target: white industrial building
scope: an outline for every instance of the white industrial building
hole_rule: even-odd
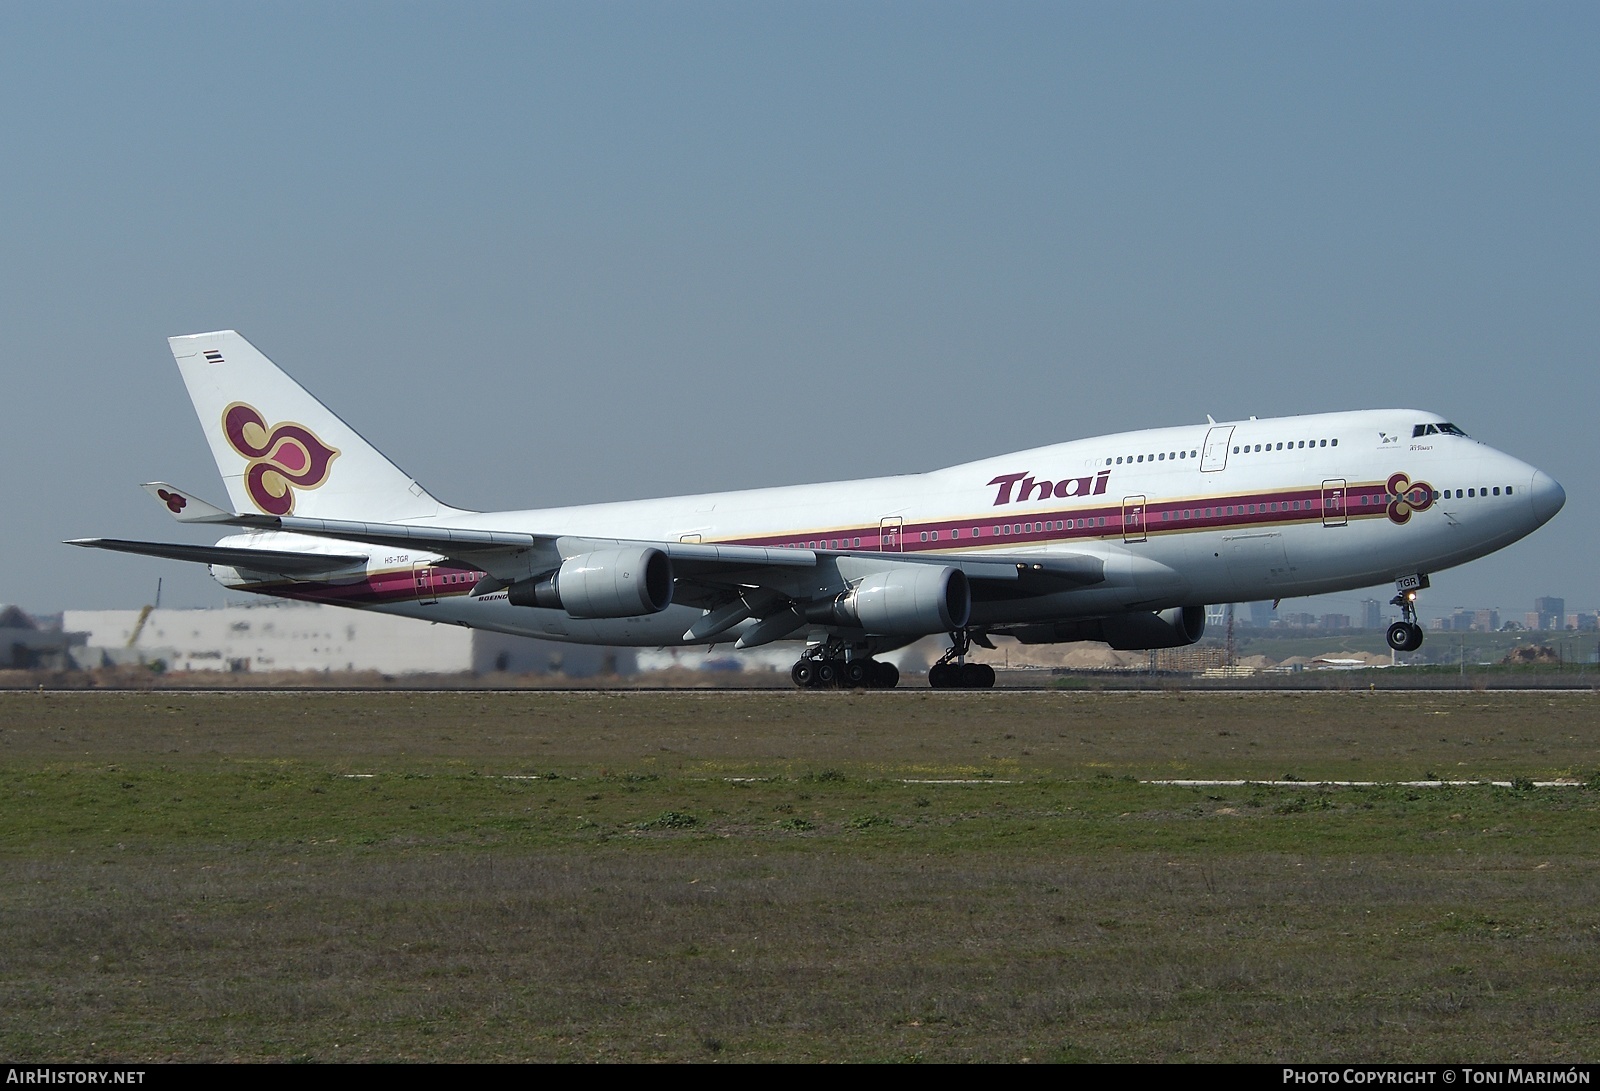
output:
[[[560,673],[575,677],[606,673],[633,673],[637,668],[633,650],[571,645],[357,610],[282,600],[272,600],[213,609],[177,609],[65,611],[64,629],[88,633],[87,646],[74,649],[74,658],[85,667],[161,661],[168,670],[250,672],[299,671],[373,671],[390,675],[413,673]]]

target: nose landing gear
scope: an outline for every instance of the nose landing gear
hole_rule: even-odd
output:
[[[1386,637],[1388,645],[1397,652],[1414,652],[1422,646],[1424,639],[1423,630],[1416,620],[1417,616],[1414,604],[1418,591],[1430,585],[1425,573],[1403,577],[1397,581],[1398,592],[1390,602],[1401,609],[1402,620],[1394,623],[1387,630]]]

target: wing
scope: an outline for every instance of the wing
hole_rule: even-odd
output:
[[[472,593],[479,595],[520,587],[532,605],[541,584],[569,563],[613,551],[639,557],[660,552],[671,562],[672,601],[708,611],[684,636],[690,640],[706,640],[754,618],[759,623],[739,639],[747,647],[786,637],[806,625],[837,623],[831,600],[883,572],[911,573],[909,579],[891,580],[880,589],[884,599],[921,593],[896,588],[926,585],[933,569],[959,571],[969,586],[972,601],[985,602],[1026,598],[1105,582],[1104,558],[1091,554],[998,558],[991,554],[907,554],[599,538],[420,524],[383,523],[231,513],[169,484],[160,482],[143,486],[180,522],[279,532],[431,553],[487,573]],[[330,560],[322,554],[212,547],[189,547],[87,540],[76,543],[135,552],[288,573],[292,564],[309,573]],[[553,589],[537,605],[556,604]]]
[[[368,558],[363,554],[332,554],[217,546],[197,546],[180,544],[92,538],[72,540],[65,544],[213,565],[223,565],[246,570],[296,576],[323,574],[354,568],[365,568]]]

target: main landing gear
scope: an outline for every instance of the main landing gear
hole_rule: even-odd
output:
[[[841,641],[828,641],[807,650],[791,669],[791,679],[797,687],[815,689],[838,688],[863,688],[892,689],[898,685],[899,671],[893,664],[854,656]]]
[[[978,689],[994,688],[996,677],[994,669],[990,665],[965,662],[965,656],[970,648],[971,640],[966,629],[951,632],[952,646],[928,672],[929,687],[939,689],[951,688]]]
[[[1424,642],[1424,633],[1417,621],[1417,614],[1414,604],[1418,591],[1429,586],[1429,578],[1425,573],[1401,578],[1397,583],[1398,593],[1390,602],[1401,609],[1402,620],[1394,623],[1387,630],[1386,637],[1388,645],[1396,652],[1412,652],[1418,650]]]

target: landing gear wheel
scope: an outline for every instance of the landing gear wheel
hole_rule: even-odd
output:
[[[960,687],[968,689],[988,689],[994,686],[996,678],[993,668],[986,664],[966,663],[960,667]]]
[[[791,679],[796,686],[802,688],[811,688],[815,683],[815,664],[811,661],[802,659],[796,662],[791,669]]]
[[[1393,650],[1401,652],[1412,652],[1420,648],[1425,638],[1421,627],[1411,622],[1394,622],[1388,629],[1386,635],[1387,643]]]
[[[824,660],[816,664],[815,685],[819,688],[830,688],[837,685],[839,677],[838,664],[828,660]]]
[[[844,684],[851,688],[861,687],[867,684],[869,676],[868,665],[859,660],[853,660],[844,664],[841,674]]]
[[[928,671],[929,687],[939,689],[985,689],[993,687],[996,677],[993,668],[985,664],[948,662],[935,664]]]
[[[885,662],[874,662],[872,665],[871,684],[874,688],[887,689],[892,689],[897,687],[900,677],[898,669],[894,664]]]
[[[1398,592],[1390,602],[1401,609],[1401,620],[1391,625],[1387,630],[1386,637],[1389,646],[1396,651],[1411,652],[1420,648],[1424,640],[1423,630],[1417,622],[1415,603],[1418,591],[1430,586],[1427,574],[1417,573],[1397,580]]]

